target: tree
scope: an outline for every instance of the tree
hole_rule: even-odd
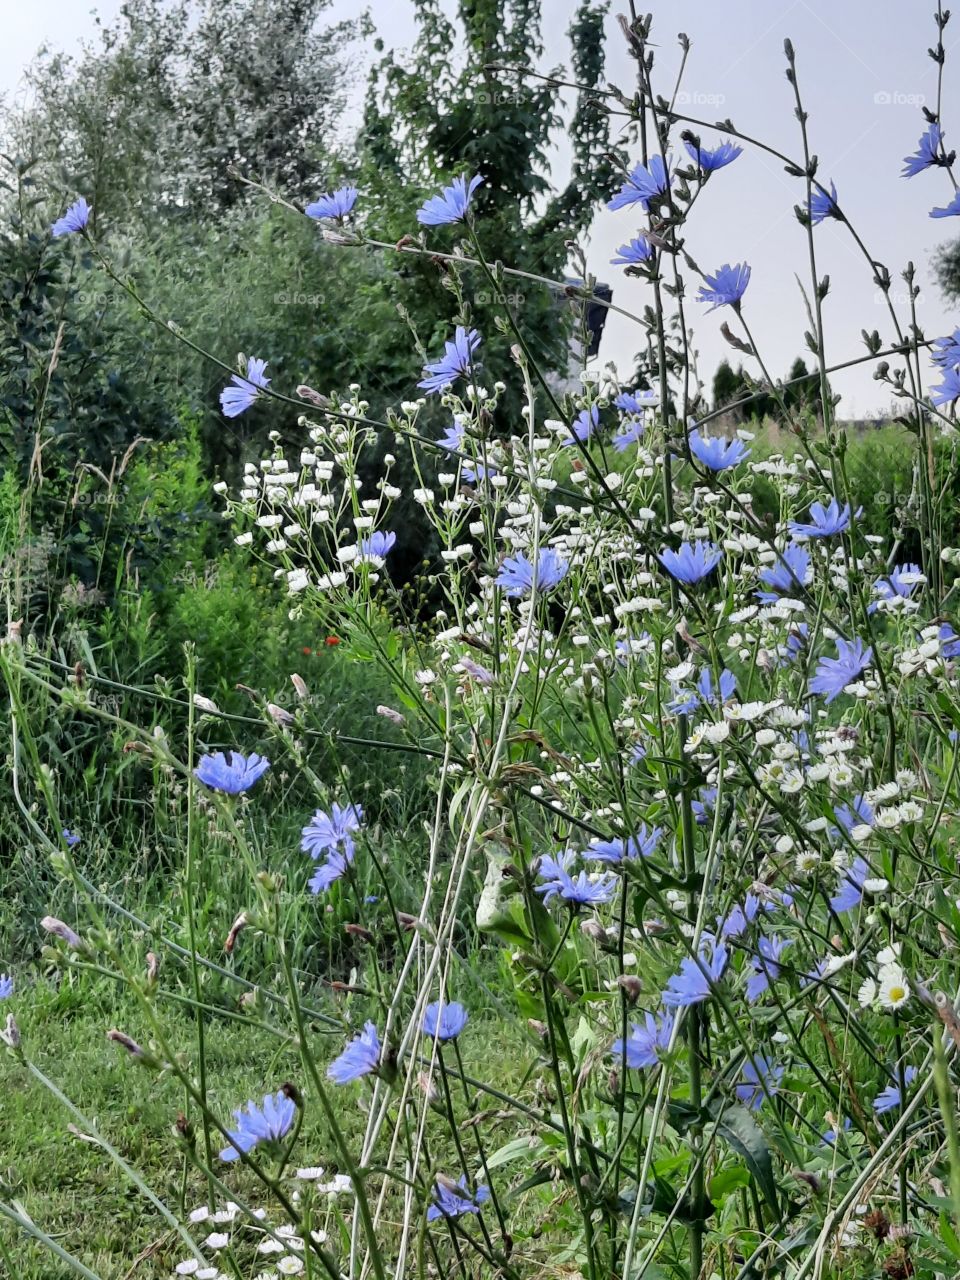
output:
[[[484,180],[475,197],[480,239],[486,259],[559,280],[569,271],[570,243],[589,228],[596,203],[618,184],[606,116],[595,93],[579,93],[567,129],[572,145],[572,162],[566,184],[552,196],[548,151],[564,122],[559,87],[530,75],[542,53],[540,0],[472,0],[459,6],[458,22],[447,17],[437,0],[415,0],[416,44],[408,64],[387,53],[371,73],[361,140],[360,184],[377,208],[369,229],[391,244],[417,228],[413,214],[420,200],[457,174],[481,174]],[[541,367],[552,370],[566,367],[570,311],[557,291],[509,277],[495,288],[478,270],[462,275],[473,324],[483,333],[485,378],[509,383],[501,416],[508,429],[519,421],[519,382],[508,352],[516,338],[496,331],[495,318],[509,309],[526,336]],[[425,346],[434,351],[450,333],[450,274],[428,259],[408,255],[390,260],[392,297],[411,320]],[[603,19],[607,5],[583,1],[570,27],[572,78],[589,89],[603,83]],[[439,229],[428,243],[449,252],[458,235]]]

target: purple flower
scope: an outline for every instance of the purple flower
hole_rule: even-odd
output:
[[[582,869],[576,878],[570,875],[569,869],[575,857],[574,852],[567,850],[555,859],[549,855],[544,855],[539,859],[538,874],[543,883],[535,887],[535,892],[543,895],[544,903],[557,896],[576,905],[596,905],[610,901],[616,890],[616,876],[607,873],[593,880]]]
[[[687,691],[666,706],[672,714],[691,715],[701,703],[707,705],[724,703],[734,697],[737,691],[736,676],[728,669],[724,668],[719,677],[719,696],[714,692],[710,668],[703,668],[697,682],[696,691]]]
[[[791,944],[790,940],[777,937],[768,938],[761,936],[758,942],[758,955],[751,960],[751,975],[748,979],[746,990],[747,999],[751,1004],[767,991],[771,980],[778,978],[780,974],[779,960],[782,954]]]
[[[817,188],[812,191],[809,202],[809,214],[812,226],[820,225],[828,216],[843,221],[843,216],[837,203],[837,194],[835,184],[831,181],[831,190],[829,194],[824,190]]]
[[[716,808],[717,788],[713,787],[702,787],[700,793],[699,799],[693,800],[691,805],[696,823],[702,826],[706,824],[710,814]]]
[[[561,447],[574,447],[579,441],[582,445],[588,441],[599,425],[599,411],[597,406],[591,406],[589,410],[583,410],[571,425],[570,434],[561,441]]]
[[[743,905],[735,904],[720,927],[720,934],[722,938],[738,938],[746,932],[748,925],[753,923],[760,909],[761,903],[757,895],[748,892]]]
[[[826,509],[820,502],[814,502],[809,509],[810,523],[789,521],[790,532],[796,537],[804,538],[811,537],[827,537],[837,535],[849,526],[851,515],[849,503],[841,509],[836,498],[832,498]]]
[[[469,182],[462,176],[454,179],[453,184],[445,188],[441,195],[435,196],[425,202],[417,212],[417,220],[424,225],[442,225],[465,220],[471,197],[483,180],[482,176],[476,174]]]
[[[424,369],[425,377],[417,385],[431,394],[441,391],[453,383],[457,377],[467,374],[472,366],[474,354],[482,339],[475,329],[466,330],[463,326],[456,326],[454,342],[446,341],[444,356],[436,362],[427,364]]]
[[[933,342],[930,352],[930,359],[939,367],[944,370],[951,370],[960,364],[960,328],[956,328],[951,335],[937,339]]]
[[[14,988],[14,980],[8,975],[4,974],[0,974],[0,1000],[9,998],[13,994]]]
[[[643,416],[645,409],[655,408],[659,403],[659,394],[655,391],[647,389],[626,393],[626,392],[618,394],[614,401],[614,406],[625,413]]]
[[[758,1110],[766,1097],[771,1097],[776,1094],[784,1073],[783,1067],[772,1063],[761,1055],[751,1055],[745,1064],[741,1078],[742,1082],[735,1090],[738,1100],[750,1110]]]
[[[64,828],[62,832],[62,837],[69,849],[75,847],[79,842],[80,844],[81,837],[71,831],[67,828]]]
[[[943,207],[938,207],[931,210],[929,216],[936,219],[960,215],[960,190],[958,190],[948,204]]]
[[[53,224],[51,230],[53,237],[59,237],[69,234],[83,231],[86,227],[92,210],[88,205],[85,198],[81,196],[74,204],[70,206],[65,214]]]
[[[869,878],[870,872],[868,865],[863,857],[858,856],[851,865],[842,874],[838,893],[830,899],[830,907],[838,915],[858,908],[863,899],[865,881]]]
[[[891,600],[897,598],[909,598],[922,583],[923,577],[921,568],[915,562],[895,566],[889,574],[878,579],[873,586],[874,593],[880,600]]]
[[[693,585],[701,581],[709,575],[721,560],[722,554],[721,549],[711,542],[699,540],[694,544],[682,543],[677,551],[664,547],[658,557],[663,567],[677,580],[687,585]]]
[[[875,826],[875,812],[862,795],[858,795],[853,800],[851,806],[841,805],[835,807],[834,814],[841,828],[849,835],[855,826],[862,825]],[[833,839],[839,838],[841,832],[836,828],[832,828],[830,832]]]
[[[937,634],[941,645],[941,654],[944,659],[950,659],[960,656],[960,638],[949,623],[941,623]]]
[[[353,852],[354,847],[353,834],[359,829],[362,819],[362,807],[354,805],[342,806],[335,802],[332,806],[329,814],[320,809],[316,810],[309,824],[302,829],[301,849],[316,859],[324,852],[338,850]]]
[[[942,165],[946,163],[945,159],[940,153],[942,134],[940,125],[933,121],[919,140],[916,152],[904,157],[904,168],[901,172],[901,177],[910,178],[932,166]]]
[[[729,140],[724,140],[714,149],[705,148],[698,144],[684,139],[684,145],[691,158],[705,174],[711,173],[731,163],[742,154],[743,148]]]
[[[668,1049],[675,1019],[673,1013],[663,1012],[658,1017],[647,1011],[644,1015],[644,1024],[631,1023],[625,1041],[622,1037],[614,1041],[610,1051],[613,1056],[626,1063],[627,1068],[640,1069],[656,1066],[660,1059],[660,1054]]]
[[[228,1130],[228,1137],[232,1145],[220,1151],[220,1159],[225,1162],[236,1161],[241,1153],[246,1154],[262,1142],[279,1142],[292,1128],[296,1114],[296,1103],[281,1090],[274,1095],[267,1094],[259,1108],[251,1099],[244,1107],[233,1112],[238,1127],[234,1130]]]
[[[567,561],[560,558],[557,552],[551,548],[544,548],[539,551],[536,568],[523,552],[519,552],[514,556],[506,558],[503,562],[496,580],[497,585],[506,589],[507,595],[513,598],[533,594],[535,588],[538,593],[553,590],[567,574],[569,566]]]
[[[639,831],[629,839],[617,838],[594,841],[585,852],[585,856],[610,864],[619,864],[626,860],[632,861],[639,857],[650,857],[656,849],[662,834],[662,828],[655,827],[648,831],[645,823],[641,823]]]
[[[809,632],[809,623],[799,623],[792,627],[786,638],[786,654],[783,662],[794,662],[801,655],[808,642]]]
[[[719,981],[725,969],[729,956],[726,946],[716,942],[712,935],[704,934],[701,940],[698,959],[686,957],[682,960],[679,973],[670,978],[662,996],[663,1003],[670,1008],[687,1007],[706,1001],[712,995],[712,985]]]
[[[438,441],[438,446],[450,453],[460,454],[464,453],[464,444],[466,436],[466,429],[460,419],[455,417],[452,425],[447,428],[444,435]],[[479,463],[475,465],[462,458],[460,460],[462,479],[469,484],[474,484],[492,474],[496,474],[496,468],[485,466]]]
[[[305,211],[306,215],[316,220],[329,219],[343,220],[352,210],[359,195],[357,188],[352,186],[345,186],[329,194],[322,195],[317,201],[307,205]]]
[[[654,248],[645,237],[641,235],[632,239],[626,244],[620,246],[616,251],[618,256],[610,260],[612,265],[623,265],[628,266],[641,264],[650,260],[654,255]]]
[[[265,377],[266,360],[250,356],[247,360],[246,377],[235,373],[231,379],[232,384],[223,389],[220,396],[221,409],[225,417],[233,418],[242,414],[259,398],[261,389],[267,388],[271,380]]]
[[[639,164],[629,173],[625,182],[608,204],[610,210],[616,210],[639,202],[644,211],[648,211],[650,203],[665,195],[670,186],[670,175],[661,155],[655,155],[650,160],[648,165]]]
[[[270,761],[253,752],[248,758],[237,752],[228,751],[210,754],[203,757],[194,772],[198,780],[211,788],[230,795],[242,794],[251,788],[270,767]]]
[[[352,844],[349,849],[332,851],[324,862],[319,864],[308,883],[309,890],[315,895],[325,892],[338,880],[342,878],[353,861],[354,857],[354,849]]]
[[[940,406],[952,403],[960,397],[960,366],[944,371],[943,382],[931,390],[931,403],[935,406]]]
[[[823,1133],[822,1144],[829,1147],[835,1145],[838,1136],[838,1132],[834,1127]],[[848,1132],[851,1127],[851,1121],[850,1117],[845,1117],[841,1127],[841,1132]]]
[[[327,1077],[338,1084],[344,1084],[360,1078],[375,1071],[379,1065],[381,1046],[375,1024],[371,1021],[367,1021],[362,1032],[351,1041],[338,1058],[331,1063],[327,1070]]]
[[[749,283],[752,270],[747,263],[731,265],[723,264],[714,275],[705,275],[705,285],[700,287],[697,297],[697,301],[714,303],[709,312],[725,305],[738,305]]]
[[[634,419],[612,437],[612,442],[616,451],[622,453],[633,444],[638,443],[645,433],[645,425],[642,419]]]
[[[825,694],[828,706],[849,685],[855,681],[872,660],[872,648],[864,649],[862,642],[858,637],[851,644],[839,636],[836,640],[838,655],[835,659],[824,657],[820,658],[815,674],[811,679],[808,686],[810,694]]]
[[[903,1101],[900,1090],[899,1084],[890,1084],[878,1094],[873,1103],[874,1110],[878,1115],[901,1106]],[[904,1083],[908,1086],[912,1084],[917,1075],[917,1068],[913,1066],[907,1066],[904,1071]]]
[[[357,563],[366,563],[381,564],[395,544],[397,537],[396,533],[377,531],[361,541],[358,548]]]
[[[455,1039],[462,1031],[467,1023],[469,1015],[464,1006],[458,1002],[437,1001],[428,1004],[424,1012],[423,1035],[428,1038],[443,1041]]]
[[[735,466],[749,455],[750,451],[740,440],[726,441],[720,437],[706,437],[701,435],[699,429],[695,429],[689,433],[688,440],[691,453],[705,466],[712,471],[719,472]]]
[[[792,596],[798,589],[806,586],[811,578],[810,555],[804,546],[798,543],[790,543],[782,551],[775,566],[761,570],[759,579],[772,590],[755,592],[760,601],[767,604],[775,603],[781,596]]]
[[[441,1217],[454,1218],[467,1214],[475,1214],[479,1212],[480,1206],[488,1200],[490,1195],[489,1188],[481,1184],[471,1196],[469,1192],[465,1173],[455,1186],[439,1179],[435,1182],[434,1199],[427,1211],[427,1222],[435,1221]]]

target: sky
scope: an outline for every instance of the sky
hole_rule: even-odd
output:
[[[668,97],[679,67],[678,31],[685,31],[692,43],[678,101],[686,112],[708,123],[725,118],[788,155],[800,154],[799,127],[793,115],[792,91],[784,76],[783,39],[792,39],[820,181],[837,183],[839,201],[875,258],[889,266],[902,324],[907,314],[900,273],[912,257],[919,271],[918,321],[929,338],[951,332],[960,320],[939,296],[929,268],[931,252],[960,232],[960,220],[931,220],[929,210],[950,200],[953,189],[944,171],[934,170],[904,181],[899,169],[926,126],[920,107],[936,103],[936,68],[925,52],[935,39],[931,0],[647,0],[656,49],[654,89]],[[804,354],[805,304],[796,276],[809,283],[805,233],[792,213],[804,186],[768,156],[751,149],[711,179],[685,232],[688,251],[705,271],[746,260],[753,270],[743,307],[765,363],[774,376],[783,376],[796,356]],[[888,314],[865,261],[844,226],[830,219],[815,231],[819,275],[829,274],[832,288],[824,306],[828,362],[837,363],[864,354],[860,330],[877,328],[886,342],[892,337]],[[94,9],[79,0],[32,0],[30,5],[8,5],[0,54],[0,92],[8,100],[19,91],[23,69],[43,43],[69,52],[95,32]],[[627,277],[609,262],[618,247],[642,229],[638,208],[598,212],[587,245],[588,270],[613,286],[615,304],[638,313],[648,301],[649,284]],[[409,48],[414,35],[410,0],[333,0],[331,18],[350,17],[368,8],[386,46]],[[833,377],[843,418],[861,417],[887,409],[891,398],[866,367]],[[719,360],[731,353],[719,332],[725,312],[710,314],[690,297],[687,303],[701,375],[708,385]],[[545,38],[544,70],[569,64],[565,34],[576,0],[543,0]],[[641,337],[635,323],[612,313],[603,339],[600,362],[613,361],[628,378]],[[960,75],[960,12],[946,30],[947,55],[942,118],[949,146],[953,120],[960,138],[960,100],[952,68]],[[607,80],[630,91],[635,73],[614,16],[627,8],[626,0],[613,0],[608,21]],[[561,132],[552,159],[556,182],[563,183],[569,151]],[[122,0],[102,0],[96,10],[106,22],[118,15]],[[704,144],[721,136],[716,129],[702,128]],[[356,77],[358,106],[365,85],[362,74]]]

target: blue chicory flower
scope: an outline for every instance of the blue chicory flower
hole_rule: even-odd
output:
[[[231,381],[233,385],[229,385],[221,391],[220,399],[221,409],[224,415],[229,418],[234,418],[245,412],[260,396],[261,390],[269,387],[270,379],[265,376],[266,360],[254,357],[248,357],[245,376],[237,374],[232,375]]]
[[[758,1110],[766,1098],[774,1096],[777,1092],[784,1073],[783,1067],[773,1063],[761,1055],[751,1055],[745,1065],[742,1074],[742,1082],[735,1090],[738,1100],[750,1110]]]
[[[822,1139],[822,1144],[829,1147],[836,1145],[839,1134],[837,1128],[831,1128],[824,1132]],[[850,1117],[845,1117],[842,1124],[840,1131],[845,1133],[849,1131],[852,1123]]]
[[[82,195],[74,204],[70,206],[64,215],[53,224],[51,232],[54,237],[59,237],[69,234],[84,231],[87,225],[92,210]]]
[[[872,648],[864,649],[862,641],[857,637],[851,644],[841,637],[837,637],[837,658],[822,657],[819,661],[815,674],[810,680],[808,686],[810,694],[825,694],[828,706],[845,688],[855,681],[872,660]]]
[[[485,1185],[478,1186],[473,1194],[470,1194],[465,1173],[454,1186],[445,1181],[437,1180],[435,1184],[434,1199],[427,1211],[427,1222],[433,1222],[441,1217],[454,1218],[467,1214],[478,1214],[482,1204],[490,1198],[489,1188]]]
[[[599,409],[594,405],[580,413],[570,427],[570,434],[560,441],[562,447],[573,447],[578,443],[585,444],[592,436],[599,425]]]
[[[932,344],[929,354],[933,363],[943,370],[950,370],[960,365],[960,326],[949,336],[936,339]]]
[[[720,938],[739,938],[745,933],[749,925],[755,921],[761,907],[761,902],[758,896],[752,893],[747,893],[743,905],[736,903],[720,926]]]
[[[790,940],[774,936],[769,938],[761,936],[758,941],[758,954],[750,961],[751,975],[747,980],[746,993],[748,1002],[753,1003],[769,989],[770,982],[778,978],[781,970],[779,962],[781,955],[791,944]]]
[[[629,173],[624,184],[609,202],[607,208],[613,211],[639,203],[644,211],[648,211],[650,203],[666,195],[670,185],[669,162],[665,167],[663,159],[660,155],[654,155],[646,167],[640,163]]]
[[[685,139],[684,145],[693,162],[698,165],[705,175],[727,166],[742,154],[743,148],[729,140],[723,140],[716,148],[710,149]]]
[[[326,892],[333,884],[344,876],[354,859],[354,849],[352,845],[349,849],[337,850],[330,853],[324,861],[318,865],[314,873],[308,882],[309,890],[315,895]]]
[[[469,1016],[464,1006],[458,1002],[437,1001],[428,1004],[424,1012],[423,1035],[428,1038],[443,1041],[453,1040],[461,1033],[467,1023]]]
[[[625,413],[643,416],[645,410],[656,407],[659,403],[659,393],[650,389],[640,389],[632,392],[623,392],[618,394],[614,401],[614,406]]]
[[[870,869],[864,858],[859,855],[850,866],[842,872],[838,893],[830,898],[830,907],[837,914],[846,913],[859,907],[863,900],[865,882],[870,876]]]
[[[801,543],[788,543],[779,554],[778,561],[774,567],[761,570],[760,579],[771,590],[755,592],[756,596],[762,603],[770,604],[775,603],[783,596],[792,596],[801,588],[807,586],[812,576],[810,554]]]
[[[876,1113],[881,1114],[901,1106],[903,1101],[898,1083],[889,1085],[878,1094],[874,1100],[873,1106]],[[917,1068],[913,1066],[907,1066],[904,1071],[904,1083],[908,1086],[912,1084],[917,1075]]]
[[[14,989],[14,982],[12,977],[6,974],[0,974],[0,1000],[8,998],[12,996]]]
[[[292,1128],[296,1114],[296,1103],[282,1090],[273,1095],[267,1094],[259,1107],[251,1100],[242,1108],[233,1112],[238,1128],[227,1131],[231,1145],[220,1152],[220,1159],[225,1162],[237,1161],[241,1153],[248,1154],[254,1147],[263,1142],[279,1142]]]
[[[705,284],[700,287],[697,297],[697,301],[713,303],[708,312],[726,305],[735,306],[739,303],[750,281],[751,269],[747,263],[733,265],[724,264],[713,275],[705,274]]]
[[[937,407],[955,402],[960,396],[960,366],[945,371],[940,385],[932,389],[930,395],[932,404]]]
[[[469,180],[469,185],[463,176],[455,178],[451,186],[444,188],[441,195],[435,196],[425,202],[417,212],[417,220],[423,225],[442,225],[465,220],[472,195],[483,182],[482,176],[476,175]]]
[[[356,1080],[377,1070],[381,1053],[381,1045],[375,1024],[371,1021],[367,1021],[362,1032],[349,1043],[341,1054],[328,1066],[327,1077],[337,1084],[344,1084]]]
[[[345,186],[331,193],[322,195],[317,201],[307,205],[305,211],[306,215],[316,220],[331,219],[343,220],[353,209],[359,194],[358,189],[352,186]]]
[[[816,226],[823,222],[826,218],[830,217],[843,221],[843,216],[837,203],[837,193],[835,184],[831,181],[831,189],[829,194],[824,190],[818,188],[812,191],[809,202],[809,213],[811,225]]]
[[[863,795],[857,795],[849,806],[842,804],[834,807],[834,814],[840,828],[849,835],[855,826],[860,825],[875,826],[875,812]],[[830,829],[830,834],[833,839],[838,839],[841,833],[839,829],[835,827]]]
[[[708,437],[702,435],[697,427],[689,433],[688,440],[691,453],[706,467],[711,471],[718,472],[728,469],[736,465],[751,453],[741,440],[726,441],[721,437]]]
[[[801,538],[834,536],[847,528],[851,517],[850,507],[847,503],[841,510],[836,498],[832,498],[826,509],[819,501],[810,505],[810,523],[790,521],[789,528],[794,537]]]
[[[62,832],[62,837],[69,849],[73,847],[80,843],[81,837],[67,828],[64,828]]]
[[[946,206],[940,207],[936,207],[930,211],[930,218],[938,219],[960,215],[960,190],[958,190]]]
[[[523,552],[519,552],[514,556],[506,558],[503,562],[496,580],[497,585],[505,589],[508,596],[517,597],[533,594],[535,585],[538,593],[553,590],[568,573],[569,564],[552,548],[542,548],[539,552],[536,568]]]
[[[628,839],[620,837],[593,841],[585,852],[585,856],[610,864],[620,864],[625,860],[632,861],[639,857],[650,857],[655,851],[662,835],[662,828],[654,827],[648,831],[646,824],[642,822],[639,831]]]
[[[622,453],[633,444],[638,443],[642,438],[645,431],[645,423],[640,419],[633,419],[611,438],[616,452]]]
[[[945,164],[945,159],[940,153],[942,134],[940,125],[933,121],[918,141],[917,150],[904,158],[904,168],[901,172],[901,177],[910,178],[931,167]]]
[[[248,758],[237,752],[229,751],[209,754],[203,757],[194,771],[198,780],[213,789],[231,795],[241,794],[249,790],[270,767],[270,761],[253,752]]]
[[[626,1038],[618,1038],[612,1044],[610,1053],[631,1069],[643,1069],[657,1065],[661,1054],[668,1049],[675,1021],[674,1014],[662,1011],[656,1016],[649,1012],[644,1013],[644,1024],[630,1023]]]
[[[654,249],[652,245],[643,235],[639,235],[620,247],[616,250],[617,256],[610,260],[611,265],[637,266],[650,260],[654,257]]]
[[[424,369],[425,377],[416,385],[430,393],[437,393],[449,386],[459,377],[470,372],[473,362],[473,356],[481,342],[481,337],[475,329],[466,330],[463,326],[456,326],[454,341],[445,343],[445,354],[440,360],[426,365]]]
[[[678,581],[687,585],[693,585],[700,582],[709,575],[721,560],[722,553],[719,547],[709,541],[697,540],[695,544],[682,543],[677,551],[667,548],[663,548],[657,558],[665,569]]]
[[[726,967],[729,957],[728,949],[723,943],[718,943],[712,935],[704,934],[701,941],[697,960],[688,956],[682,960],[679,972],[671,977],[662,995],[663,1004],[670,1008],[687,1007],[700,1003],[710,998],[713,985],[719,981]]]
[[[873,585],[873,593],[879,600],[908,599],[924,581],[924,576],[920,567],[915,562],[896,566],[886,575],[878,579]],[[872,612],[876,607],[875,603],[869,608]]]
[[[334,801],[329,814],[318,808],[307,826],[302,829],[301,849],[316,860],[324,852],[338,850],[353,852],[354,845],[353,834],[359,829],[362,819],[362,806],[350,804],[344,807]]]
[[[368,537],[362,540],[358,547],[357,563],[366,563],[381,564],[395,544],[397,539],[396,533],[391,531],[386,532],[376,531]]]
[[[699,798],[692,801],[691,806],[696,823],[701,826],[706,825],[716,805],[717,793],[717,787],[704,787],[700,789]]]

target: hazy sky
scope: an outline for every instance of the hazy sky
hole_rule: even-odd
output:
[[[895,278],[912,256],[925,286],[917,311],[928,337],[951,331],[957,321],[935,291],[927,265],[933,248],[960,233],[960,220],[933,221],[929,209],[948,202],[953,192],[947,176],[937,169],[905,182],[899,175],[902,157],[914,149],[925,124],[919,106],[936,102],[936,68],[925,52],[936,38],[928,0],[649,0],[658,46],[655,87],[666,96],[672,88],[678,62],[677,31],[686,31],[693,43],[683,87],[689,113],[707,121],[730,117],[737,127],[796,157],[800,150],[791,89],[784,77],[783,38],[793,39],[820,179],[837,183],[840,202],[875,258],[887,264]],[[750,149],[734,165],[713,176],[686,231],[688,250],[706,271],[726,262],[748,261],[754,269],[744,308],[770,371],[783,376],[795,356],[804,352],[805,309],[794,273],[808,281],[805,235],[791,211],[802,196],[802,182],[789,177],[777,162]],[[863,353],[860,330],[878,328],[886,341],[891,337],[889,322],[866,264],[842,226],[831,220],[816,230],[819,270],[831,276],[832,288],[824,308],[831,364]],[[44,41],[69,51],[94,30],[93,8],[77,0],[32,0],[31,5],[7,5],[0,56],[0,93],[15,94],[23,68]],[[596,218],[588,248],[588,268],[614,287],[614,301],[632,311],[642,310],[649,287],[608,264],[616,247],[636,234],[641,224],[633,210],[603,211]],[[408,47],[412,34],[410,0],[334,0],[331,16],[344,18],[369,8],[387,46]],[[887,406],[890,396],[863,370],[835,377],[834,387],[844,394],[840,414],[855,417]],[[960,76],[960,12],[948,28],[943,118],[948,143],[960,137],[960,101],[954,76]],[[689,299],[688,308],[706,381],[727,349],[719,333],[723,311],[704,316],[705,308]],[[576,0],[543,0],[547,41],[544,68],[567,62],[565,31]],[[637,342],[635,326],[615,314],[608,325],[601,354],[629,372]],[[609,21],[608,79],[629,89],[634,74],[614,17],[627,4],[614,0]],[[102,0],[96,9],[106,21],[117,15],[122,0]],[[561,137],[556,153],[556,177],[561,182],[567,153]],[[702,130],[705,142],[717,132]]]

